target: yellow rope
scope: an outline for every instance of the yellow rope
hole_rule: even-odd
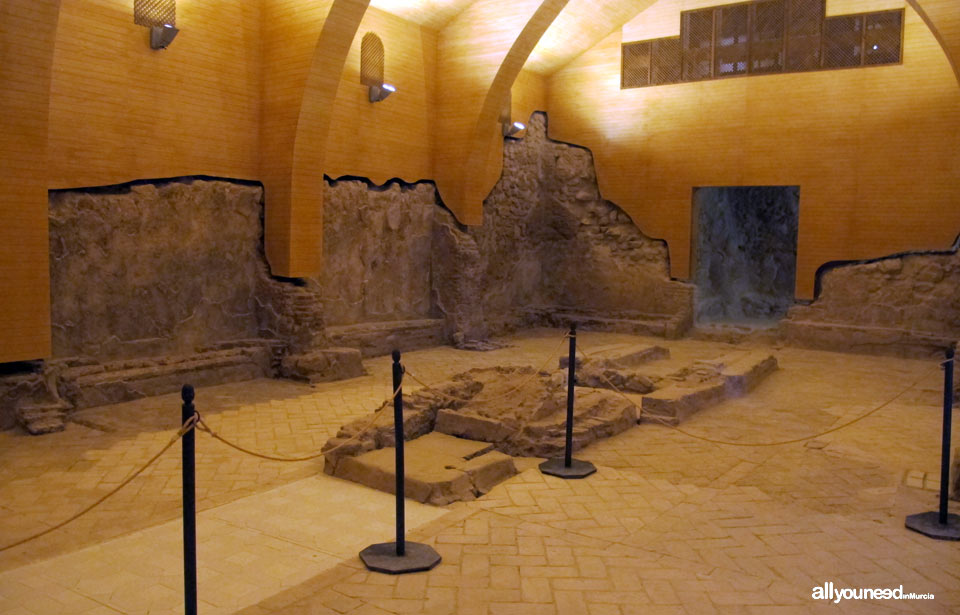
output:
[[[753,443],[718,440],[689,432],[654,415],[645,415],[680,433],[692,438],[715,444],[722,445],[748,447],[756,447],[777,446],[802,442],[818,438],[843,429],[865,419],[886,407],[917,386],[927,375],[926,373],[893,397],[855,419],[816,434],[782,441]],[[600,371],[599,374],[616,393],[638,408],[638,416],[642,415],[642,408],[629,398]],[[589,356],[585,351],[583,356]]]
[[[10,544],[0,547],[0,552],[11,549],[44,536],[61,528],[85,515],[114,495],[131,482],[154,463],[185,434],[196,427],[201,420],[198,413],[195,413],[176,433],[164,447],[148,461],[113,489],[85,508],[67,519],[49,528]]]
[[[476,397],[468,399],[455,396],[445,392],[435,386],[425,383],[408,370],[405,373],[427,390],[435,393],[450,400],[466,403],[479,402],[485,402],[504,399],[525,388],[536,379],[539,374],[548,366],[550,362],[557,358],[558,352],[564,341],[570,337],[569,334],[565,334],[556,347],[539,368],[535,369],[531,375],[519,384],[501,394],[489,397]]]
[[[303,456],[295,457],[277,456],[256,452],[226,439],[214,431],[201,418],[198,423],[197,428],[224,444],[240,452],[266,460],[286,462],[302,462],[312,460],[331,453],[357,440],[371,429],[391,401],[400,393],[402,386],[403,374],[400,383],[389,399],[385,400],[383,405],[375,411],[367,424],[358,432],[344,441],[329,449]]]

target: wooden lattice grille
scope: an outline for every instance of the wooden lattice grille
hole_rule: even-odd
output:
[[[693,81],[711,78],[713,74],[712,68],[713,60],[714,8],[687,12],[682,14],[681,36],[683,45],[683,81]]]
[[[680,37],[656,39],[652,41],[651,85],[662,85],[680,82],[682,77],[682,58]]]
[[[752,73],[769,73],[782,72],[784,64],[785,42],[786,4],[785,0],[770,0],[751,5],[750,65],[748,70]]]
[[[158,27],[166,25],[174,26],[176,18],[176,4],[175,0],[134,0],[134,23],[138,25],[150,27]]]
[[[375,33],[369,32],[364,35],[361,44],[361,59],[360,80],[362,84],[369,86],[379,87],[383,85],[384,81],[384,48],[381,40]]]
[[[727,77],[809,71],[897,63],[901,62],[904,19],[903,9],[848,15],[825,17],[825,0],[757,0],[748,2],[681,12],[681,36],[624,43],[622,47],[621,88],[640,87]]]
[[[862,61],[863,29],[863,15],[846,15],[828,18],[824,20],[823,31],[823,68],[841,68],[861,65]]]
[[[822,34],[822,24],[825,12],[824,0],[789,0],[789,8],[787,34],[787,46],[786,71],[805,71],[816,70],[820,68],[820,54]]]
[[[625,44],[622,49],[621,84],[622,89],[646,86],[651,84],[651,41]]]
[[[721,77],[743,74],[747,72],[749,50],[748,43],[749,27],[748,29],[749,6],[745,4],[716,8],[715,18],[716,28],[714,62],[714,76]]]
[[[866,15],[866,20],[864,36],[864,64],[870,65],[896,63],[900,61],[902,40],[903,22],[903,12],[898,10]]]

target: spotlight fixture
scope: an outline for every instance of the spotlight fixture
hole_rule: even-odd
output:
[[[175,38],[179,31],[177,28],[169,24],[161,26],[155,26],[151,27],[150,44],[152,49],[165,49]]]
[[[150,27],[150,45],[152,49],[165,49],[174,39],[180,31],[175,27],[176,13],[176,0],[134,0],[134,24]]]
[[[396,90],[395,86],[385,83],[378,86],[376,85],[369,85],[369,102],[374,103],[379,102],[385,99]]]
[[[520,122],[514,122],[510,123],[506,122],[502,122],[502,132],[505,137],[514,135],[526,128],[524,124]]]

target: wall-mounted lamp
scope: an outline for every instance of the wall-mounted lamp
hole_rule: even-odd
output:
[[[174,39],[180,31],[175,27],[176,13],[176,0],[134,0],[134,24],[150,27],[150,45],[152,49],[165,49]]]
[[[395,86],[385,83],[378,86],[374,85],[369,86],[369,101],[372,103],[379,102],[385,99],[396,90]]]
[[[502,132],[505,137],[514,135],[526,128],[524,124],[520,122],[502,122]]]

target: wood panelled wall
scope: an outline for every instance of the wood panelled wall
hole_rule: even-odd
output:
[[[958,83],[960,83],[960,3],[956,0],[906,0],[915,9],[931,30],[944,49],[956,76]]]
[[[800,185],[797,297],[812,297],[816,269],[827,261],[868,258],[908,250],[948,248],[960,230],[960,92],[942,48],[915,12],[907,8],[903,65],[739,78],[624,90],[619,89],[621,33],[615,33],[548,79],[551,137],[589,146],[594,152],[602,195],[624,207],[645,233],[668,240],[673,276],[689,277],[692,191],[697,186],[758,185]],[[679,10],[718,4],[717,0],[661,0],[625,27],[633,41],[679,33]],[[859,10],[889,6],[891,2],[858,2]]]
[[[409,182],[433,178],[433,162],[436,78],[437,32],[371,7],[366,12],[350,49],[338,89],[328,141],[324,172],[334,178],[345,175],[364,176],[379,185],[395,177]],[[369,103],[368,88],[360,83],[360,42],[366,32],[375,33],[383,41],[385,56],[384,80],[397,88],[397,93],[378,103]]]
[[[47,143],[50,78],[59,2],[52,0],[5,0],[0,7],[0,164],[0,315],[0,362],[36,359],[50,354],[49,259],[47,212]]]
[[[537,42],[566,4],[566,0],[520,0],[478,0],[455,18],[440,34],[438,45],[437,133],[434,176],[441,196],[460,221],[466,224],[479,224],[482,219],[482,202],[499,177],[502,165],[502,136],[499,121],[502,108],[518,75]]]
[[[149,29],[133,24],[132,2],[117,0],[62,0],[55,54],[50,109],[50,163],[48,188],[67,188],[116,184],[132,180],[198,174],[254,179],[259,178],[260,16],[259,2],[236,2],[229,0],[179,1],[176,21],[181,33],[165,51],[149,48]]]
[[[524,69],[517,77],[511,89],[511,119],[526,124],[534,111],[546,111],[546,79],[543,75]],[[525,131],[515,135],[519,137],[524,136]]]

